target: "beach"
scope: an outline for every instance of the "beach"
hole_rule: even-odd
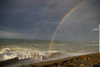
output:
[[[67,54],[60,54],[57,56],[55,56],[45,60],[41,60],[33,58],[24,59],[22,60],[18,60],[14,62],[13,61],[7,64],[7,63],[1,67],[96,67],[96,65],[99,65],[100,61],[100,53],[89,53],[91,54],[87,53],[75,53],[77,54],[73,53],[69,54],[71,53]]]
[[[100,53],[91,53],[93,54],[89,54],[78,56],[69,57],[56,60],[46,61],[38,63],[28,64],[30,65],[23,65],[19,67],[100,67]]]

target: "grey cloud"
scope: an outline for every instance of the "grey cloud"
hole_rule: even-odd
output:
[[[99,35],[98,37],[98,31],[94,32],[93,30],[92,32],[92,29],[98,27],[98,26],[100,23],[100,16],[99,18],[100,13],[100,9],[99,8],[100,4],[96,1],[91,0],[93,1],[89,2],[91,1],[85,1],[82,5],[78,6],[80,7],[78,8],[66,19],[60,27],[58,31],[57,32],[56,39],[57,39],[61,38],[62,40],[77,41],[97,41],[98,43],[98,39]]]
[[[43,38],[45,39],[46,36],[46,39],[49,39],[56,27],[58,22],[63,18],[63,17],[69,10],[72,9],[75,5],[77,5],[79,2],[81,2],[82,0],[1,0],[1,2],[0,2],[0,10],[2,11],[0,12],[0,30],[3,30],[3,31],[16,32],[16,33],[27,33],[27,34],[33,34],[33,35],[36,35],[37,34],[37,36],[40,36],[38,37],[39,40],[39,37],[40,37],[41,40]],[[78,14],[78,12],[75,12],[77,17],[81,19],[82,17],[84,20],[89,20],[89,19],[85,19],[85,18],[88,18],[88,15],[90,15],[91,14],[91,18],[90,19],[93,18],[93,16],[95,16],[95,19],[98,19],[96,21],[100,21],[98,20],[99,18],[95,13],[92,12],[96,12],[96,13],[99,13],[99,10],[98,10],[98,5],[97,6],[93,6],[100,2],[98,2],[99,0],[95,0],[95,1],[93,0],[90,2],[91,3],[91,5],[85,5],[85,6],[89,6],[87,8],[91,8],[91,9],[89,9],[89,12],[87,13],[87,11],[85,12],[84,9],[82,10],[83,14],[79,13],[80,15],[77,15]],[[70,22],[77,22],[77,18],[74,15],[75,15],[75,14],[71,16],[74,16],[74,17],[72,17],[72,19],[73,21]],[[84,13],[87,13],[87,16],[84,16]],[[99,23],[100,22],[94,23],[94,25],[97,25],[97,23]],[[81,18],[80,18],[80,15],[83,15],[83,16],[81,16]],[[78,20],[79,23],[81,20]],[[91,8],[92,5],[93,9]],[[89,0],[88,0],[88,3],[89,3]],[[84,7],[82,7],[83,9]],[[84,21],[81,21],[84,22]],[[45,37],[42,36],[45,36]],[[3,3],[1,4],[1,3]],[[89,13],[89,12],[91,12]],[[91,21],[93,21],[91,20]],[[84,24],[84,25],[86,25]],[[29,37],[30,38],[30,36]],[[80,10],[79,10],[80,11]],[[89,16],[90,17],[90,16]],[[68,20],[67,20],[68,21]],[[73,25],[74,25],[74,24]],[[76,24],[77,25],[77,24]],[[66,26],[65,26],[66,27]],[[65,36],[65,35],[64,36]]]

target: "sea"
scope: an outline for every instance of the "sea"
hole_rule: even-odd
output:
[[[26,55],[27,56],[31,56],[35,53],[44,53],[44,51],[46,52],[48,51],[48,47],[51,47],[50,50],[53,51],[58,51],[67,53],[74,52],[74,53],[77,52],[98,52],[98,42],[74,42],[60,41],[55,41],[50,45],[52,46],[49,46],[49,40],[33,40],[19,39],[2,39],[1,37],[0,42],[0,61],[2,61],[15,57],[19,57],[19,58]]]

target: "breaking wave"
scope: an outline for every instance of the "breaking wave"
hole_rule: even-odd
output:
[[[34,58],[41,59],[41,55],[42,57],[45,56],[45,59],[48,55],[48,51],[47,50],[43,50],[45,51],[35,48],[27,48],[23,47],[25,48],[21,47],[15,46],[17,47],[13,46],[9,46],[11,47],[6,47],[1,49],[0,52],[0,61],[11,59],[17,57],[18,57],[19,61],[21,59]],[[49,54],[51,56],[55,54],[56,55],[60,53],[61,52],[57,51],[52,50],[52,52],[50,49]]]
[[[20,58],[18,59],[23,58],[23,60],[25,56],[27,58],[32,57],[32,55],[34,55],[36,53],[42,53],[44,52],[36,48],[29,48],[15,47],[8,47],[10,48],[6,47],[8,48],[2,48],[0,51],[0,60],[5,60],[10,59],[16,57]]]

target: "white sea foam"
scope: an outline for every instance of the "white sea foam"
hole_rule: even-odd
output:
[[[47,51],[42,51],[36,48],[29,48],[17,47],[19,46],[14,47],[10,46],[12,47],[2,48],[0,51],[0,59],[1,61],[4,60],[10,59],[16,57],[18,57],[20,59],[35,58],[39,59],[43,58],[45,58],[49,55],[48,54],[51,56],[53,56],[57,55],[59,56],[54,57],[56,58],[54,59],[58,58],[62,58],[65,57],[74,56],[78,55],[87,54],[87,53],[83,51],[82,53],[82,51],[80,52],[74,53],[76,52],[68,52],[70,53],[66,52],[62,52],[53,50]],[[61,55],[59,55],[58,55],[59,53],[65,53]],[[91,53],[90,51],[89,53]]]
[[[35,54],[38,53],[42,53],[40,54],[44,53],[41,51],[29,48],[15,47],[12,47],[8,48],[2,48],[0,51],[0,58],[3,60],[9,59],[14,57],[18,57],[20,60],[22,58],[23,59],[31,57]]]

